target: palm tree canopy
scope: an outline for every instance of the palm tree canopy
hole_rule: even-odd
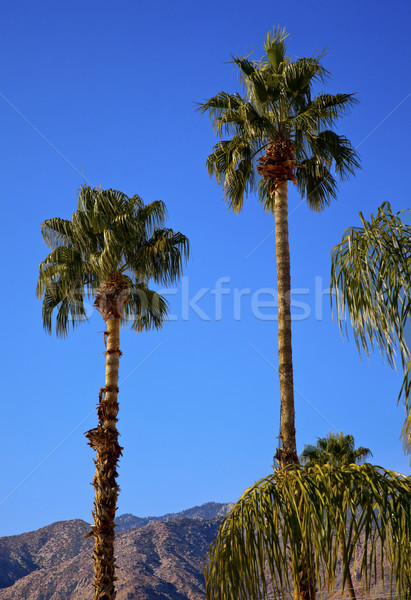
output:
[[[303,468],[287,467],[260,481],[246,491],[223,521],[216,540],[211,544],[205,565],[207,600],[240,600],[288,597],[294,588],[298,590],[302,555],[306,557],[308,569],[322,586],[335,593],[336,576],[340,558],[344,582],[351,560],[357,555],[362,583],[368,591],[381,575],[381,564],[385,557],[395,580],[398,597],[411,598],[411,479],[398,474],[366,463],[338,466],[327,464]],[[376,559],[379,551],[381,561]],[[341,548],[341,537],[345,542]]]
[[[358,464],[363,461],[372,456],[371,449],[363,447],[355,448],[355,443],[353,435],[346,435],[342,432],[337,434],[330,432],[325,438],[318,438],[316,446],[306,444],[301,455],[301,464],[308,466],[331,464],[336,466],[341,465]]]
[[[359,166],[358,156],[346,137],[338,134],[332,129],[338,119],[346,113],[356,101],[352,94],[314,94],[314,87],[327,79],[328,73],[321,63],[322,55],[294,60],[287,55],[286,31],[277,27],[272,35],[268,34],[264,46],[265,54],[260,61],[251,60],[247,57],[234,57],[233,61],[238,68],[245,95],[227,93],[223,91],[198,106],[200,113],[208,113],[212,120],[215,132],[221,138],[226,135],[231,137],[218,142],[207,160],[208,171],[224,189],[225,200],[235,213],[241,211],[245,196],[256,189],[266,211],[273,211],[273,199],[270,192],[288,179],[295,182],[302,196],[307,198],[309,207],[320,212],[337,194],[337,178],[344,179]],[[258,177],[264,161],[263,153],[270,145],[280,142],[291,144],[292,159],[287,174],[277,169],[271,180]]]
[[[167,302],[162,296],[147,287],[150,280],[158,284],[167,284],[177,280],[181,272],[183,260],[189,256],[189,240],[182,234],[163,227],[167,214],[164,202],[156,201],[146,205],[137,194],[130,198],[123,193],[112,189],[104,190],[84,186],[80,189],[77,209],[70,220],[55,218],[44,221],[41,227],[42,237],[52,251],[39,266],[39,276],[36,291],[37,297],[43,297],[43,325],[48,333],[52,331],[52,312],[56,309],[56,333],[63,337],[68,331],[70,324],[74,327],[87,318],[85,300],[94,296],[102,285],[109,285],[113,281],[120,281],[123,288],[125,306],[121,314],[123,322],[132,321],[132,328],[138,331],[151,328],[160,328],[167,313]]]
[[[393,215],[390,203],[384,202],[378,209],[376,217],[372,215],[368,222],[360,212],[362,227],[349,228],[344,233],[341,243],[332,249],[331,286],[335,296],[334,302],[341,331],[344,322],[349,316],[358,350],[361,346],[368,354],[375,344],[391,365],[395,366],[395,353],[399,350],[404,372],[404,378],[399,397],[404,399],[406,416],[402,434],[405,449],[411,452],[411,349],[405,335],[405,329],[411,315],[411,226],[405,224],[401,219],[401,211]]]

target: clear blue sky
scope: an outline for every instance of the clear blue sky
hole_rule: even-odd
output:
[[[335,429],[354,434],[357,444],[372,448],[375,463],[409,474],[409,459],[403,455],[400,434],[404,411],[395,405],[401,379],[376,354],[360,362],[354,342],[341,339],[337,325],[331,321],[328,296],[314,293],[329,286],[330,252],[348,226],[359,224],[358,211],[368,215],[387,199],[396,210],[408,207],[409,127],[411,114],[409,4],[400,0],[392,11],[382,1],[333,3],[326,1],[254,4],[245,1],[173,2],[69,2],[4,0],[0,10],[1,79],[0,84],[2,232],[2,367],[2,437],[0,535],[19,533],[67,518],[91,519],[93,454],[82,434],[96,423],[94,410],[104,378],[103,322],[97,313],[64,341],[46,335],[42,330],[41,305],[34,295],[38,264],[48,252],[40,237],[40,222],[54,216],[69,218],[76,207],[76,194],[85,177],[90,184],[140,194],[147,203],[162,198],[169,208],[169,225],[190,237],[192,256],[176,295],[168,295],[175,318],[160,332],[137,335],[125,330],[122,334],[122,346],[119,426],[125,454],[121,461],[119,511],[145,516],[180,510],[207,501],[234,501],[249,486],[270,472],[279,426],[279,393],[276,366],[276,322],[267,318],[274,310],[261,307],[259,319],[251,299],[259,290],[275,288],[273,219],[250,197],[241,216],[228,213],[217,184],[208,178],[204,162],[215,140],[208,119],[193,111],[194,103],[239,85],[229,55],[249,53],[259,59],[265,34],[277,24],[286,27],[291,36],[289,49],[292,56],[309,56],[327,46],[329,53],[323,61],[334,77],[327,87],[330,92],[357,92],[360,103],[340,127],[360,152],[363,167],[356,178],[340,186],[339,200],[320,214],[311,213],[293,189],[290,193],[292,285],[303,308],[296,308],[293,329],[298,449]],[[226,278],[219,316],[212,291],[222,278]],[[185,303],[203,289],[198,305],[210,320],[204,320]],[[238,308],[238,290],[247,289]]]

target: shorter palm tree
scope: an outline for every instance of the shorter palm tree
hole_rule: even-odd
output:
[[[366,460],[367,458],[372,457],[371,449],[364,447],[355,448],[355,441],[353,435],[346,435],[342,432],[337,434],[330,432],[325,438],[318,438],[316,446],[310,445],[305,446],[300,458],[302,464],[308,466],[330,464],[338,466],[353,464],[358,464]]]
[[[163,227],[167,212],[164,203],[159,201],[146,205],[138,195],[129,198],[120,191],[95,189],[85,186],[79,192],[78,207],[71,220],[54,218],[44,221],[41,228],[42,236],[52,251],[39,266],[37,296],[43,298],[43,325],[49,334],[52,329],[52,314],[56,311],[56,335],[65,336],[70,328],[87,319],[84,302],[87,297],[94,297],[94,304],[105,321],[106,329],[104,333],[106,362],[105,385],[100,390],[98,408],[98,426],[86,433],[90,446],[96,451],[94,484],[95,494],[92,535],[94,539],[94,600],[114,600],[116,595],[115,587],[114,524],[119,487],[117,483],[117,466],[122,449],[118,441],[117,419],[118,413],[118,381],[120,349],[120,325],[131,321],[132,329],[139,331],[161,327],[167,312],[167,303],[162,296],[148,288],[149,280],[162,285],[176,281],[181,272],[183,259],[188,257],[188,239],[183,235]]]
[[[355,448],[355,443],[353,435],[346,435],[342,432],[337,434],[330,432],[325,438],[318,438],[316,446],[310,445],[305,446],[300,458],[302,465],[309,466],[319,465],[322,466],[329,464],[337,467],[361,463],[373,455],[369,448],[363,447]],[[348,584],[348,592],[351,600],[356,600],[356,597],[350,570],[349,565],[347,567],[347,576],[344,582]],[[341,554],[344,555],[345,535],[340,538]]]
[[[302,600],[300,581],[301,573],[301,553],[305,558],[307,568],[318,585],[330,592],[335,593],[337,566],[341,561],[343,581],[347,581],[348,567],[356,555],[365,591],[384,576],[380,568],[385,559],[389,565],[391,586],[395,578],[397,595],[405,600],[411,598],[411,479],[368,463],[339,466],[328,464],[296,468],[291,465],[261,480],[245,492],[222,522],[217,538],[211,545],[205,563],[206,594],[208,600],[259,600],[273,598],[280,600],[294,593],[295,600]],[[364,537],[368,543],[362,545],[358,543]],[[343,536],[344,542],[343,548],[340,541]]]

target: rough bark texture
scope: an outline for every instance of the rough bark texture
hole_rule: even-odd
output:
[[[290,300],[291,284],[288,227],[287,183],[283,183],[275,192],[275,205],[274,209],[275,223],[278,300],[278,345],[280,388],[280,436],[281,446],[277,451],[276,457],[281,467],[291,464],[299,464],[296,446],[294,396],[291,333],[291,321]]]
[[[118,401],[118,379],[120,350],[119,345],[119,323],[126,299],[125,290],[122,284],[122,276],[113,275],[109,281],[101,286],[96,296],[95,304],[106,322],[105,340],[106,344],[105,385],[100,391],[98,409],[98,427],[85,433],[90,445],[96,452],[96,470],[93,482],[95,493],[93,520],[94,524],[90,533],[94,538],[94,600],[115,600],[116,594],[114,583],[116,566],[114,553],[115,517],[119,487],[117,483],[117,464],[123,450],[118,442],[117,417],[119,408]]]

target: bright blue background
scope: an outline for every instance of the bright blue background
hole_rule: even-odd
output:
[[[208,178],[204,162],[215,141],[209,121],[194,111],[193,104],[224,90],[235,91],[239,83],[229,55],[253,53],[260,58],[264,36],[278,23],[290,32],[290,55],[307,57],[326,46],[330,52],[323,61],[334,77],[327,88],[330,92],[357,92],[360,103],[340,127],[361,153],[363,168],[355,179],[342,185],[338,201],[320,215],[310,212],[292,188],[290,195],[290,230],[293,286],[310,292],[295,298],[311,306],[309,318],[293,323],[298,449],[334,428],[354,435],[357,443],[372,448],[375,463],[409,474],[409,463],[399,440],[404,411],[395,404],[401,380],[376,354],[360,363],[354,342],[342,341],[336,324],[331,321],[328,295],[323,298],[321,320],[313,315],[315,278],[320,276],[323,288],[329,286],[330,252],[348,226],[359,224],[358,211],[367,216],[388,199],[396,211],[409,206],[406,174],[409,170],[410,74],[410,14],[408,2],[400,0],[391,11],[385,2],[264,2],[226,1],[157,3],[92,1],[70,2],[3,0],[0,9],[0,159],[2,167],[2,367],[2,437],[0,535],[14,534],[67,518],[91,519],[93,455],[82,433],[96,424],[94,409],[104,380],[103,323],[98,313],[62,342],[42,331],[41,304],[34,296],[38,264],[48,252],[40,237],[40,222],[52,216],[70,217],[76,206],[76,193],[85,178],[92,184],[140,194],[147,203],[162,198],[169,208],[169,225],[189,235],[193,255],[185,271],[190,299],[202,288],[214,288],[219,277],[230,277],[230,294],[222,298],[222,320],[214,319],[214,297],[208,292],[198,304],[212,319],[204,322],[190,309],[188,321],[182,318],[181,295],[169,296],[176,321],[165,324],[164,331],[138,335],[126,330],[122,334],[121,384],[119,426],[125,451],[121,462],[119,511],[145,516],[177,511],[203,502],[236,500],[245,488],[270,472],[279,426],[279,393],[276,366],[276,322],[255,319],[250,308],[252,294],[258,289],[275,287],[273,217],[264,213],[255,198],[250,197],[240,217],[227,212],[219,187]],[[241,320],[233,320],[234,288],[250,288],[251,295],[243,297]]]

